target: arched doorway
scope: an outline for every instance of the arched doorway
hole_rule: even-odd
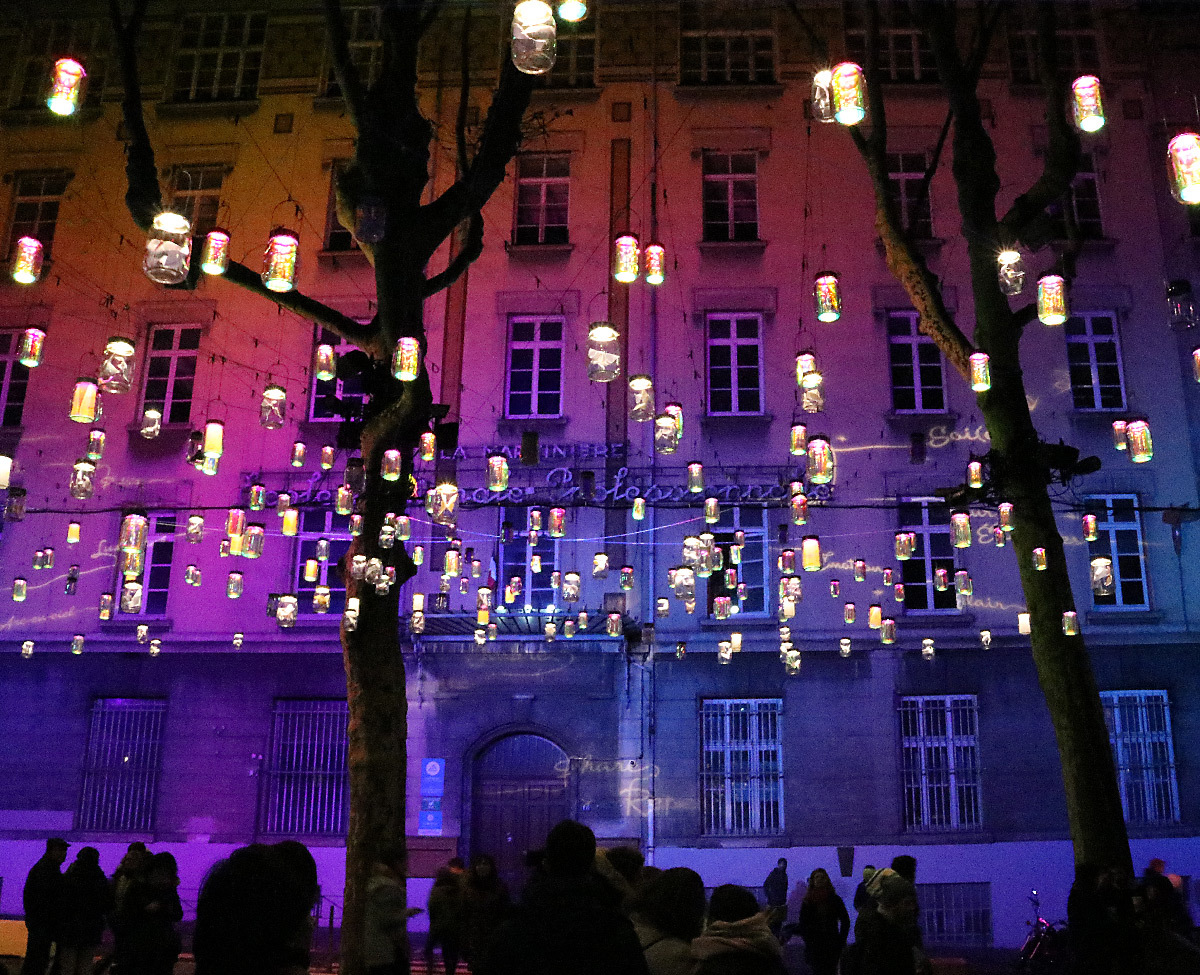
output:
[[[551,827],[571,813],[568,794],[569,760],[566,752],[549,739],[533,734],[514,734],[496,740],[477,755],[473,767],[471,853],[490,853],[496,859],[498,870],[514,897],[518,895],[526,879],[525,856],[528,851],[541,848]]]

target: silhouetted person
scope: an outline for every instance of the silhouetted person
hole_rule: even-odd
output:
[[[694,871],[685,867],[675,867],[659,873],[639,886],[630,903],[630,914],[650,975],[690,975],[694,964],[690,944],[702,931],[706,906],[703,879]]]
[[[716,888],[710,898],[707,928],[692,942],[692,952],[696,959],[694,975],[785,975],[781,947],[777,937],[768,926],[768,911],[760,911],[757,900],[749,890],[738,885],[728,884]]]
[[[494,860],[490,855],[481,853],[472,857],[470,868],[465,878],[464,895],[465,933],[464,956],[469,964],[474,964],[495,931],[508,917],[512,907],[508,891],[498,874]]]
[[[810,875],[805,896],[800,909],[798,930],[805,943],[805,958],[815,975],[832,975],[836,973],[840,956],[849,935],[850,921],[844,902],[834,889],[827,872],[817,867]]]
[[[1072,975],[1103,975],[1112,968],[1114,931],[1107,914],[1106,905],[1099,888],[1099,870],[1092,864],[1078,863],[1075,869],[1075,878],[1067,900],[1068,932],[1074,961]]]
[[[113,895],[108,879],[99,864],[99,851],[90,846],[81,848],[64,876],[63,907],[58,937],[59,969],[60,975],[91,975],[95,957],[101,942],[106,923],[105,919],[112,907]]]
[[[910,855],[898,855],[893,860],[890,868],[903,878],[915,885],[916,881],[916,876],[917,862],[916,858]]]
[[[23,906],[28,937],[26,950],[20,975],[45,975],[50,965],[52,946],[55,942],[62,916],[64,879],[60,869],[67,857],[68,845],[62,838],[51,838],[46,841],[46,851],[30,870],[23,889]]]
[[[438,870],[427,903],[429,929],[424,948],[424,956],[428,973],[434,971],[434,948],[440,945],[444,970],[449,975],[454,975],[461,955],[465,931],[465,878],[461,859],[455,857],[448,865]]]
[[[869,885],[876,871],[874,865],[867,865],[863,867],[862,879],[856,888],[853,900],[853,906],[856,912],[861,912],[865,909],[874,909],[876,902],[868,890]]]
[[[152,854],[144,876],[131,884],[125,896],[122,910],[124,945],[118,947],[115,963],[119,975],[171,975],[181,948],[181,940],[174,927],[182,918],[182,908],[177,891],[179,883],[176,861],[171,853]]]
[[[407,863],[406,851],[401,845],[383,849],[373,867],[367,888],[363,953],[368,975],[407,975],[410,970],[410,950],[406,927],[408,918],[420,911],[406,907],[406,887],[405,883]]]
[[[771,911],[769,922],[770,929],[778,937],[786,918],[786,914],[789,885],[787,870],[788,861],[782,857],[778,859],[776,867],[772,869],[763,883],[763,891],[768,907]]]
[[[569,819],[558,823],[548,834],[543,875],[532,879],[513,918],[501,925],[477,962],[471,961],[474,975],[647,975],[646,965],[632,925],[613,903],[610,888],[593,872],[597,841],[589,827]]]
[[[915,885],[891,869],[879,881],[876,909],[859,914],[855,928],[856,944],[843,955],[842,970],[853,975],[917,975],[918,969],[916,946],[912,934],[917,922],[918,904]]]

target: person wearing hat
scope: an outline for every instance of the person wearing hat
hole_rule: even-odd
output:
[[[52,946],[55,941],[62,918],[64,883],[61,868],[67,857],[68,843],[63,839],[55,837],[47,840],[45,853],[30,870],[23,889],[23,903],[28,940],[20,975],[45,975],[50,966]]]

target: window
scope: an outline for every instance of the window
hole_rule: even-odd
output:
[[[576,23],[558,22],[555,62],[550,72],[541,79],[543,86],[549,88],[590,88],[594,86],[595,50],[596,42],[593,17]]]
[[[298,613],[313,614],[313,596],[316,586],[327,586],[330,591],[330,604],[328,612],[334,619],[339,618],[345,606],[346,588],[337,565],[350,547],[352,539],[349,529],[349,515],[337,515],[332,509],[301,509],[296,561],[293,572],[293,590],[298,598]],[[317,559],[318,542],[322,539],[329,541],[328,560],[318,562],[318,578],[310,582],[303,577],[307,560]]]
[[[166,613],[177,525],[177,519],[175,513],[150,514],[141,582],[143,588],[140,614],[133,615],[152,616],[162,616]],[[118,590],[123,580],[118,576],[117,584]]]
[[[382,63],[383,50],[378,11],[375,7],[344,8],[343,16],[351,59],[365,85],[369,87],[378,77]],[[322,45],[325,50],[325,63],[322,69],[321,93],[323,97],[341,97],[341,91],[329,59],[327,45]]]
[[[160,699],[96,699],[92,709],[77,826],[79,830],[110,832],[149,832],[153,829],[157,786],[161,762],[161,744],[166,702]]]
[[[29,369],[18,362],[23,331],[0,331],[0,427],[19,427],[22,422],[23,412],[29,377]]]
[[[348,706],[346,700],[276,700],[273,711],[271,744],[262,786],[259,832],[268,835],[324,835],[342,837],[347,832],[349,811],[348,732]]]
[[[142,408],[159,408],[164,423],[187,423],[190,419],[190,409],[193,396],[201,328],[197,326],[157,325],[151,328],[145,385]]]
[[[319,380],[313,377],[308,416],[310,422],[340,422],[344,419],[361,417],[368,396],[363,389],[362,374],[344,378],[338,377],[331,380]],[[356,349],[355,345],[345,342],[337,335],[327,329],[319,328],[316,344],[332,345],[338,358]]]
[[[189,220],[193,236],[205,235],[217,225],[217,218],[220,207],[222,186],[226,170],[224,165],[203,165],[199,166],[176,166],[172,172],[171,189],[171,209]]]
[[[561,415],[563,342],[564,319],[553,316],[510,316],[509,362],[507,373],[506,416],[510,418],[555,417]]]
[[[517,156],[516,209],[513,243],[517,245],[564,244],[569,242],[568,215],[570,176],[570,156],[566,153],[522,154]]]
[[[910,8],[905,3],[888,3],[880,7],[880,26],[877,50],[877,67],[883,79],[903,83],[932,82],[937,81],[937,72],[931,48],[925,35],[914,23]],[[845,9],[847,58],[865,66],[867,55],[866,16],[857,4],[847,4]]]
[[[941,353],[932,339],[919,331],[920,315],[915,311],[888,311],[887,323],[893,410],[906,413],[941,412],[946,409]]]
[[[714,534],[714,544],[723,550],[725,568],[736,568],[738,584],[745,584],[745,599],[741,601],[739,612],[743,614],[764,614],[767,610],[767,584],[769,576],[766,561],[767,545],[766,512],[763,508],[723,507],[718,522],[707,529]],[[726,586],[726,570],[715,572],[708,578],[707,595],[708,615],[713,614],[713,601],[716,596],[730,596],[736,601],[736,590]],[[744,531],[745,540],[741,550],[740,563],[734,567],[729,554],[737,530]]]
[[[913,532],[917,538],[912,557],[901,562],[901,580],[904,585],[904,608],[906,612],[924,613],[937,612],[945,613],[957,611],[957,596],[953,584],[955,566],[950,529],[950,510],[944,502],[936,498],[901,498],[898,508],[900,529]],[[944,590],[937,587],[936,572],[939,568],[945,570],[949,584]]]
[[[681,3],[680,66],[680,85],[730,85],[773,84],[775,80],[774,29],[771,11],[755,4],[744,4],[735,10],[731,4],[720,10],[701,0],[685,0]]]
[[[1178,823],[1180,815],[1168,698],[1166,691],[1102,691],[1100,695],[1117,771],[1123,811],[1127,822],[1132,825]]]
[[[1065,238],[1067,233],[1064,209],[1068,207],[1080,237],[1087,239],[1100,239],[1104,237],[1099,195],[1097,174],[1093,156],[1084,152],[1076,175],[1070,187],[1061,199],[1049,205],[1047,211],[1058,237]]]
[[[988,947],[992,945],[992,915],[990,882],[959,882],[916,884],[920,907],[919,924],[925,944],[941,946]]]
[[[747,836],[780,834],[784,829],[782,760],[782,699],[710,699],[701,701],[701,831],[704,835]]]
[[[1098,609],[1149,609],[1148,588],[1138,501],[1136,495],[1103,495],[1088,498],[1086,503],[1087,511],[1097,516],[1097,540],[1089,543],[1089,557],[1106,556],[1112,560],[1114,583],[1112,595],[1098,595],[1093,590],[1093,606]]]
[[[1055,10],[1057,22],[1056,32],[1058,63],[1064,76],[1073,78],[1081,74],[1100,74],[1097,36],[1089,3],[1057,4]],[[1010,63],[1013,83],[1032,84],[1039,81],[1037,57],[1036,20],[1029,9],[1014,11],[1010,19],[1008,33]]]
[[[898,212],[902,228],[915,240],[929,240],[933,238],[930,196],[930,188],[924,179],[929,160],[924,152],[888,152],[886,157],[890,201]]]
[[[708,241],[758,241],[757,152],[721,152],[705,151],[702,158],[703,200],[703,240]]]
[[[179,46],[176,52],[171,90],[173,100],[181,102],[228,101],[256,98],[267,18],[265,13],[237,14],[211,14],[188,14],[183,17]]]
[[[337,212],[336,191],[337,180],[348,164],[349,159],[334,160],[331,169],[330,182],[323,247],[327,251],[342,252],[358,250],[358,244],[351,230],[344,227],[339,220]]]
[[[497,606],[503,605],[503,591],[513,577],[521,578],[522,593],[512,607],[518,610],[528,606],[534,611],[540,611],[555,603],[556,590],[551,586],[551,574],[557,567],[557,541],[544,532],[539,534],[537,545],[533,547],[528,546],[528,508],[505,508],[501,510],[500,576],[494,588],[493,604]],[[534,553],[541,558],[540,571],[534,573],[529,561]]]
[[[753,313],[711,313],[707,316],[708,348],[708,411],[714,415],[735,415],[758,414],[762,412],[761,315]]]
[[[905,829],[916,832],[980,828],[981,822],[977,698],[971,695],[901,697],[899,706],[901,737]]]
[[[12,211],[6,250],[10,255],[17,240],[24,236],[34,237],[42,243],[45,257],[49,257],[55,233],[60,203],[73,174],[65,171],[27,172],[16,174],[14,182]]]
[[[80,60],[87,73],[83,104],[91,106],[98,105],[104,92],[107,70],[111,53],[112,26],[109,22],[85,19],[68,20],[45,20],[33,22],[25,37],[25,49],[18,70],[18,88],[14,93],[13,108],[44,111],[54,62],[60,58],[70,56]]]
[[[1069,372],[1073,402],[1077,410],[1120,410],[1126,406],[1120,348],[1115,315],[1110,312],[1096,313],[1089,312],[1072,314],[1065,326]]]

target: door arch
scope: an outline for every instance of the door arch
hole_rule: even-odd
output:
[[[525,856],[528,851],[543,848],[549,828],[571,814],[568,785],[570,764],[567,753],[550,739],[536,734],[510,734],[494,741],[477,754],[472,768],[471,854],[487,853],[496,858],[497,870],[515,897],[526,880]]]

